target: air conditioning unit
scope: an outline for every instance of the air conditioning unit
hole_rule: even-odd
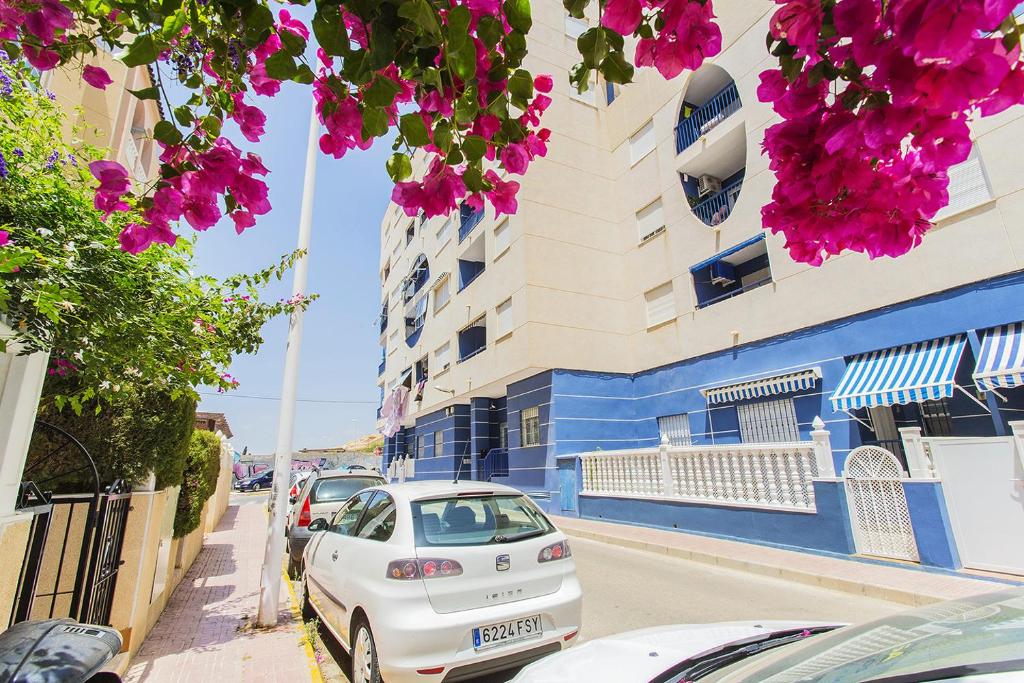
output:
[[[715,261],[710,267],[711,280],[712,284],[723,286],[728,286],[736,283],[735,267],[730,263],[723,261]]]
[[[721,180],[709,175],[702,175],[698,177],[698,195],[701,197],[721,191],[722,187]]]

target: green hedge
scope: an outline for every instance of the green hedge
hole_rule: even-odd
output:
[[[184,536],[196,529],[199,525],[204,504],[215,491],[220,473],[220,460],[221,440],[215,434],[204,430],[195,430],[192,434],[186,455],[183,478],[178,500],[174,524],[174,534],[175,538]]]

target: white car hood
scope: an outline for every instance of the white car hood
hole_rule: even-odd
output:
[[[842,622],[749,621],[662,626],[637,630],[584,642],[572,648],[540,660],[526,667],[513,679],[513,683],[645,683],[680,662],[735,641],[779,631],[834,625]]]

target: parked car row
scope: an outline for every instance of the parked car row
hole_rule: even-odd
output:
[[[1000,683],[1024,680],[1024,589],[1017,588],[934,605],[859,626],[831,622],[765,621],[661,626],[593,640],[569,650],[580,638],[582,595],[568,539],[526,494],[510,487],[478,482],[416,482],[388,485],[381,476],[366,471],[311,475],[294,498],[289,525],[289,568],[299,580],[304,618],[317,617],[351,656],[351,683],[455,682],[521,667],[514,683],[683,683],[701,681],[712,683],[833,683],[955,681],[963,683]]]

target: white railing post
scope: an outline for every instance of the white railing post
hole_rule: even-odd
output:
[[[1024,421],[1010,421],[1009,424],[1017,456],[1022,468],[1024,468]]]
[[[909,469],[910,479],[935,479],[934,469],[926,451],[920,427],[901,427],[899,429]]]
[[[812,423],[813,430],[810,433],[814,446],[815,461],[817,468],[817,477],[822,478],[835,478],[835,472],[834,463],[830,441],[830,432],[825,429],[825,424],[818,415]]]
[[[675,495],[668,451],[669,447],[669,440],[667,435],[662,435],[661,442],[659,448],[659,454],[661,477],[661,495],[666,496],[670,496]]]

